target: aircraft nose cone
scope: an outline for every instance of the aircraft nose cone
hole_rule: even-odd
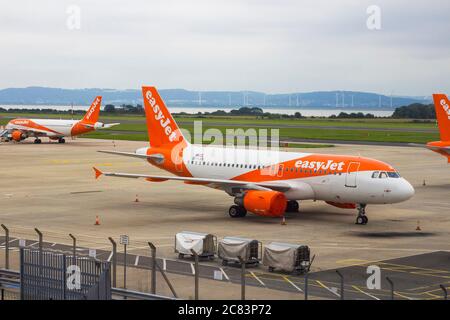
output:
[[[413,187],[408,181],[403,179],[402,184],[400,189],[401,197],[403,198],[402,201],[404,201],[410,199],[415,193],[415,191]]]

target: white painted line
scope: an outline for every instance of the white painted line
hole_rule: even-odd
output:
[[[227,280],[227,281],[231,281],[230,280],[228,276],[223,269],[224,268],[220,268],[221,271],[223,275]]]
[[[289,283],[296,289],[301,292],[303,292],[303,290],[299,287],[287,277],[283,277],[284,279],[285,280]]]
[[[27,247],[32,247],[36,245],[37,244],[39,244],[39,241],[36,242],[31,244]]]
[[[352,287],[358,291],[376,300],[381,300],[375,296],[372,295],[364,291],[357,287],[358,286],[353,285]]]
[[[331,289],[323,284],[323,283],[318,280],[316,280],[317,283],[324,288],[335,295],[339,297],[341,296],[336,292]]]
[[[50,246],[53,247],[58,243],[54,243]]]
[[[163,270],[166,271],[166,260],[167,259],[163,258]]]
[[[0,246],[6,245],[4,244],[7,242],[2,242],[4,243],[0,244]]]
[[[113,254],[112,250],[107,260],[109,263],[112,258]]]
[[[261,285],[266,286],[264,282],[256,276],[254,272],[250,271],[250,273]]]
[[[137,255],[135,260],[135,264],[133,265],[138,266],[139,261],[139,257],[141,256]]]
[[[195,268],[193,263],[190,263],[193,276],[194,274],[195,276]]]
[[[18,239],[13,239],[9,241],[9,245],[10,244],[14,242],[20,240]]]

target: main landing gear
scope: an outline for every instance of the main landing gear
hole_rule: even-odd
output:
[[[285,212],[298,212],[299,210],[299,203],[297,201],[293,200],[289,200],[288,202],[287,200],[287,204]]]
[[[229,213],[230,217],[235,218],[241,217],[245,217],[247,213],[247,211],[243,206],[233,205],[229,208]]]
[[[366,204],[359,204],[357,205],[358,215],[356,219],[356,224],[359,225],[364,225],[368,223],[368,219],[365,212]]]
[[[58,143],[65,143],[65,139],[63,138],[59,138],[58,141]]]
[[[42,142],[41,139],[37,138],[34,140],[35,145],[36,144],[40,144]]]

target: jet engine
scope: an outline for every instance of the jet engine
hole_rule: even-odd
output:
[[[26,136],[22,131],[18,130],[14,130],[13,132],[12,130],[11,136],[13,140],[18,142],[26,138]]]
[[[264,191],[250,190],[245,193],[242,197],[235,198],[235,204],[243,206],[247,210],[257,215],[263,216],[278,217],[283,215],[286,209],[287,203],[287,198],[283,193],[275,191]]]

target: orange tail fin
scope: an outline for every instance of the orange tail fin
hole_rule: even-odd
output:
[[[149,87],[143,86],[142,91],[149,139],[150,145],[154,147],[166,146],[170,148],[185,140],[178,126],[160,96],[155,87]]]
[[[90,107],[81,121],[83,123],[91,124],[95,124],[98,120],[100,111],[100,109],[102,98],[101,96],[97,96],[92,103]]]
[[[445,94],[433,94],[433,96],[437,119],[439,128],[441,141],[450,141],[450,102]]]

